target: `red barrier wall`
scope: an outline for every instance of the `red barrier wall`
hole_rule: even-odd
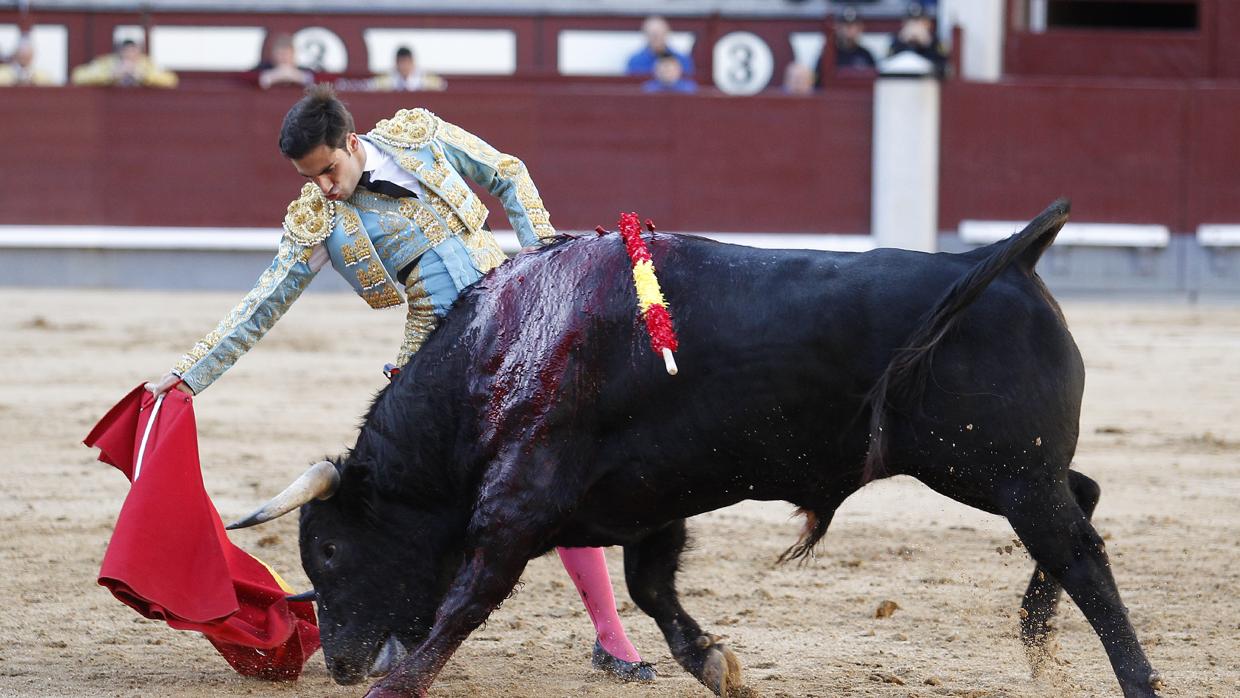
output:
[[[361,129],[401,107],[422,105],[526,160],[558,227],[579,230],[613,222],[618,211],[636,209],[669,230],[867,232],[869,211],[872,94],[868,86],[837,90],[823,98],[795,98],[777,94],[734,99],[717,95],[643,95],[629,88],[512,85],[506,88],[419,94],[417,105],[397,93],[345,93]],[[7,89],[0,100],[0,148],[9,163],[28,163],[21,171],[11,166],[0,190],[0,224],[79,224],[199,226],[276,226],[303,181],[279,154],[276,145],[280,119],[299,93],[200,88],[165,91],[70,89]],[[490,224],[507,229],[497,204]]]
[[[1005,47],[1005,73],[1014,76],[1094,76],[1179,79],[1201,77],[1209,74],[1209,45],[1198,32],[1139,32],[1133,31],[1060,29],[1041,33],[1012,32],[1008,35]]]
[[[944,86],[942,123],[941,224],[952,229],[962,218],[1003,219],[1014,210],[1035,211],[1058,195],[1072,196],[1077,219],[1111,222],[1164,223],[1176,230],[1185,230],[1182,190],[1188,91],[1173,87],[1130,88],[1080,87],[1057,85],[989,85],[953,83]]]
[[[871,90],[860,85],[815,98],[640,95],[627,86],[490,86],[419,95],[420,103],[527,160],[558,227],[583,230],[610,223],[620,209],[636,209],[671,230],[868,232],[870,215]],[[1007,83],[995,85],[949,82],[943,85],[940,211],[941,229],[953,230],[963,218],[1019,220],[1060,194],[1074,198],[1076,220],[1164,224],[1177,232],[1193,232],[1200,223],[1240,221],[1240,128],[1240,87],[1211,83]],[[278,123],[297,93],[202,88],[169,92],[90,89],[7,89],[0,100],[0,149],[10,164],[0,187],[0,224],[85,224],[197,226],[275,226],[302,181],[275,150]],[[368,125],[409,103],[396,94],[346,93],[359,123]],[[490,220],[494,227],[507,228],[499,213]]]
[[[942,229],[955,229],[961,219],[1020,219],[1060,194],[1072,197],[1075,221],[1165,224],[1177,232],[1193,232],[1200,223],[1240,221],[1240,162],[1236,161],[1240,150],[1240,87],[1218,84],[1126,81],[1121,83],[1015,83],[991,85],[954,82],[943,85],[940,220]]]
[[[1184,190],[1189,217],[1188,223],[1193,226],[1203,223],[1240,223],[1240,88],[1211,85],[1193,90],[1189,119],[1185,125],[1189,145]]]

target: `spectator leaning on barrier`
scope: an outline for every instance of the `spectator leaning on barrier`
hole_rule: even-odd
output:
[[[48,76],[37,69],[34,63],[34,45],[28,36],[22,36],[19,40],[10,61],[4,64],[0,64],[0,86],[45,86],[54,84]]]
[[[399,91],[417,91],[426,90],[435,91],[447,89],[447,82],[439,76],[422,70],[417,64],[415,55],[409,47],[400,47],[396,52],[394,69],[389,73],[377,76],[371,80],[370,89],[376,90]]]
[[[134,40],[126,39],[121,42],[115,52],[103,55],[73,70],[71,78],[72,84],[83,86],[103,86],[173,88],[177,86],[178,79],[175,73],[157,67]]]
[[[931,63],[936,74],[942,75],[946,69],[947,59],[946,52],[936,36],[934,21],[920,2],[910,2],[906,11],[906,17],[900,29],[893,37],[889,55],[893,56],[903,52],[909,51],[921,56]]]
[[[684,77],[683,64],[678,56],[672,52],[668,51],[658,57],[654,66],[653,77],[642,85],[643,91],[649,93],[663,92],[684,93],[694,93],[698,87],[692,79]]]
[[[805,96],[813,94],[815,77],[813,70],[804,64],[796,62],[791,62],[786,66],[782,90],[786,94],[790,95]]]
[[[286,34],[275,36],[272,41],[268,60],[261,62],[256,68],[258,86],[264,89],[280,86],[307,87],[315,82],[315,75],[313,71],[297,65],[293,37]]]
[[[642,31],[646,38],[646,46],[628,59],[625,73],[634,76],[652,76],[660,58],[669,54],[678,58],[681,64],[681,73],[685,76],[693,76],[694,65],[691,57],[677,52],[668,45],[667,40],[670,33],[670,27],[666,20],[658,16],[650,16],[643,22]]]

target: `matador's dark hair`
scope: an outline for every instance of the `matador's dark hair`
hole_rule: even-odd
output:
[[[332,86],[328,84],[315,84],[307,89],[304,97],[297,102],[284,117],[279,140],[280,151],[288,159],[299,159],[320,145],[326,144],[333,148],[344,148],[348,134],[355,130],[353,117],[342,102],[338,99]]]

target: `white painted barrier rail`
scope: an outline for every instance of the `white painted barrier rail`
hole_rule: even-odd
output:
[[[1166,248],[1170,241],[1170,230],[1162,225],[1071,223],[1065,225],[1056,238],[1055,246]],[[963,220],[958,228],[961,241],[972,244],[989,244],[1003,239],[1023,229],[1028,222]]]
[[[206,228],[91,226],[32,226],[0,225],[0,248],[148,250],[175,251],[275,251],[281,234],[280,228]],[[860,252],[875,248],[873,238],[863,235],[807,233],[705,233],[693,233],[723,242],[757,247]],[[503,250],[512,253],[519,249],[518,237],[511,231],[502,230],[494,232]]]

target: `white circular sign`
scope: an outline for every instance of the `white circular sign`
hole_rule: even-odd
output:
[[[752,95],[764,89],[769,83],[774,71],[774,60],[770,49],[763,39],[753,33],[739,31],[730,33],[720,38],[713,47],[713,77],[716,87],[725,93],[735,95]]]
[[[344,43],[337,34],[324,27],[309,27],[300,30],[294,34],[293,39],[297,64],[317,72],[346,73],[348,62],[348,54]]]

